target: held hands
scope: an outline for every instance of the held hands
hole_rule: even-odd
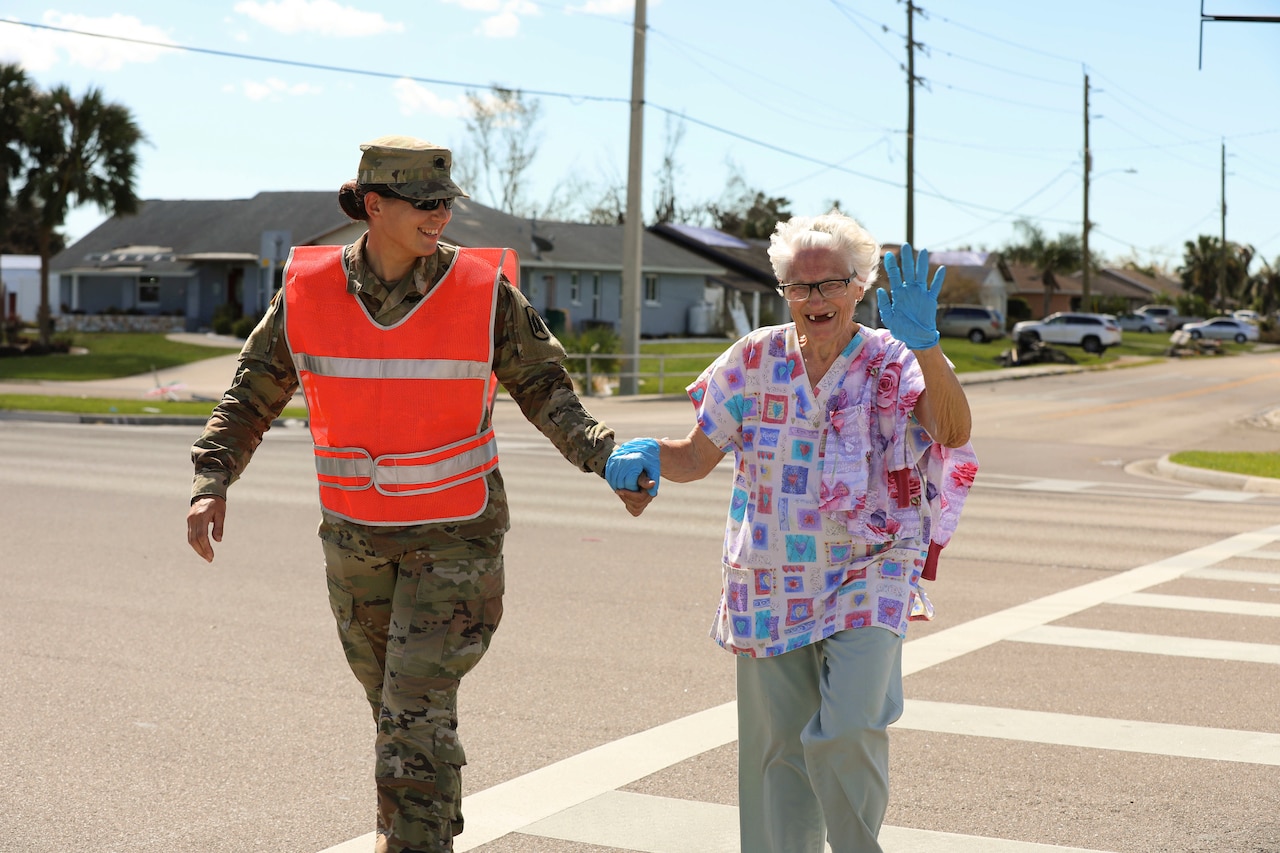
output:
[[[646,488],[650,496],[656,496],[660,477],[660,455],[658,442],[652,438],[641,438],[628,441],[615,447],[606,463],[605,478],[613,490],[640,491],[642,475],[648,474]]]
[[[928,250],[921,249],[917,260],[910,244],[903,244],[901,251],[903,262],[901,272],[897,259],[892,252],[886,252],[884,265],[892,293],[892,304],[884,288],[878,288],[878,302],[881,320],[890,333],[912,350],[923,350],[935,346],[940,338],[936,325],[938,297],[945,277],[945,266],[936,271],[932,284],[926,284],[928,273]]]

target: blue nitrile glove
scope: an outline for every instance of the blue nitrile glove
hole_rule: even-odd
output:
[[[914,257],[911,244],[903,244],[901,250],[904,261],[901,273],[897,259],[891,251],[885,254],[884,266],[891,287],[892,304],[884,288],[878,288],[878,302],[881,321],[893,336],[912,350],[927,349],[937,344],[940,338],[936,323],[938,297],[945,277],[945,267],[938,267],[931,285],[926,285],[928,274],[928,250],[921,249],[918,259]]]
[[[647,474],[653,482],[653,486],[648,489],[649,494],[656,496],[660,479],[660,462],[659,445],[656,439],[649,438],[638,438],[626,442],[615,447],[606,463],[605,477],[611,488],[618,490],[639,491],[639,479],[641,474]]]

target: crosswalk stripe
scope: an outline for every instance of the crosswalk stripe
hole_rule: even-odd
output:
[[[1040,626],[1009,638],[1016,642],[1167,656],[1280,665],[1280,646],[1275,645],[1166,635],[1159,635],[1058,626]]]
[[[907,700],[902,718],[895,724],[896,728],[939,733],[1164,756],[1280,766],[1280,734],[1170,724],[921,700]]]
[[[1118,605],[1209,613],[1274,617],[1280,617],[1280,604],[1232,599],[1221,599],[1145,593],[1134,593],[1116,598],[1108,603]]]
[[[466,797],[467,832],[454,843],[456,853],[467,851],[539,822],[702,753],[736,740],[736,702],[730,702],[594,748]],[[908,700],[898,728],[1092,748],[1280,766],[1280,735],[913,700]],[[903,672],[905,676],[1028,632],[1070,615],[1168,581],[1204,571],[1217,563],[1280,541],[1279,525],[1235,535],[1205,546],[926,635],[903,645]],[[372,846],[372,833],[330,848],[322,853],[363,853]],[[1005,851],[1003,847],[902,847],[914,851]],[[1011,848],[1009,852],[1068,848]]]
[[[1212,568],[1206,568],[1186,573],[1185,577],[1190,578],[1233,582],[1266,584],[1280,586],[1280,573],[1261,572],[1242,570],[1231,570]],[[1252,556],[1259,552],[1246,552],[1235,556]]]
[[[737,808],[733,806],[678,799],[621,791],[610,791],[596,798],[522,829],[523,834],[642,853],[736,853],[739,849]],[[964,835],[890,826],[883,826],[878,839],[887,853],[1049,853],[1101,853],[1074,847],[1062,847],[996,838]]]

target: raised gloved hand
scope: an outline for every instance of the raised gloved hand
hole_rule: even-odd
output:
[[[931,284],[926,284],[928,273],[928,250],[921,249],[917,260],[910,244],[903,244],[901,250],[903,261],[902,270],[892,252],[886,252],[884,265],[891,289],[892,303],[884,288],[878,288],[878,302],[881,321],[893,336],[912,350],[927,349],[937,344],[940,338],[936,323],[938,298],[945,276],[945,267],[939,267]]]
[[[633,439],[615,447],[606,463],[605,477],[611,488],[618,490],[640,491],[639,481],[642,474],[647,474],[652,483],[647,492],[652,496],[657,496],[660,477],[660,455],[658,441],[652,438]]]

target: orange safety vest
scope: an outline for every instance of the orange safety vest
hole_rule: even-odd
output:
[[[284,270],[286,337],[308,406],[321,504],[328,512],[354,522],[378,526],[409,525],[475,518],[489,501],[485,474],[498,464],[493,428],[486,425],[497,386],[492,372],[494,323],[498,284],[505,272],[508,281],[518,282],[518,258],[510,249],[460,249],[445,276],[403,319],[388,328],[375,323],[358,296],[347,292],[347,276],[341,246],[294,247]]]

